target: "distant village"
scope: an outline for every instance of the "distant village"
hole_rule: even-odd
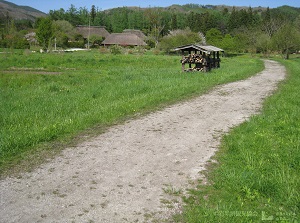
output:
[[[119,45],[124,47],[129,46],[145,46],[148,44],[145,42],[147,38],[142,31],[138,30],[130,29],[126,29],[121,33],[109,33],[104,26],[87,26],[81,25],[76,27],[76,32],[82,36],[87,44],[85,44],[85,48],[89,48],[93,43],[90,42],[89,39],[91,36],[99,38],[104,40],[100,43],[103,46]],[[26,34],[25,37],[30,44],[38,44],[35,31],[30,33]]]

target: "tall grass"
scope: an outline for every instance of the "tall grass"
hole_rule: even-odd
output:
[[[300,58],[281,61],[288,69],[288,79],[280,85],[280,89],[273,96],[266,100],[262,114],[251,118],[249,121],[234,129],[224,137],[221,148],[215,157],[218,163],[208,171],[209,186],[199,186],[199,189],[191,192],[191,197],[186,199],[187,203],[184,214],[178,218],[185,222],[300,222],[300,99],[299,95],[300,77]]]
[[[70,136],[74,136],[83,130],[95,126],[108,126],[119,121],[138,113],[142,113],[191,96],[201,94],[216,85],[248,77],[263,69],[263,63],[259,60],[251,58],[224,58],[220,68],[209,73],[181,73],[180,56],[130,55],[117,55],[101,54],[96,51],[65,54],[47,54],[1,55],[0,60],[1,67],[0,72],[0,168],[2,173],[20,161],[26,158],[27,154],[35,153],[42,143],[60,141]]]

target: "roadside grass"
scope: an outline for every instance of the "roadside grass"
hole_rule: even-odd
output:
[[[204,93],[214,86],[249,77],[263,69],[263,62],[255,58],[245,57],[222,58],[221,68],[208,73],[181,73],[180,56],[146,55],[118,55],[102,54],[97,51],[56,54],[46,54],[32,53],[28,52],[23,53],[7,54],[0,55],[0,156],[0,176],[12,174],[12,170],[17,171],[32,168],[36,165],[75,141],[76,136],[98,133],[109,126],[123,121],[134,116],[144,114],[172,103]]]
[[[175,217],[178,222],[220,222],[224,223],[228,222],[288,222],[295,223],[300,221],[300,99],[299,95],[300,81],[300,57],[288,60],[278,60],[286,66],[288,73],[287,79],[281,83],[276,93],[265,101],[262,114],[254,116],[248,121],[232,130],[228,135],[224,136],[221,147],[215,156],[216,163],[208,168],[206,174],[209,184],[205,185],[200,183],[198,189],[190,191],[190,196],[184,198],[186,204],[183,214]]]

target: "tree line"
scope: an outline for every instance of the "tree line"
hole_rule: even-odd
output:
[[[285,6],[272,9],[268,8],[245,8],[227,7],[219,8],[215,6],[207,6],[195,4],[189,4],[181,6],[177,5],[166,8],[153,7],[155,8],[123,7],[106,10],[102,10],[93,5],[90,9],[83,7],[77,8],[73,5],[68,9],[51,10],[46,19],[50,21],[52,31],[43,35],[50,35],[49,39],[54,37],[58,40],[58,44],[66,46],[69,40],[75,40],[82,44],[84,40],[74,31],[74,27],[78,25],[88,25],[105,26],[108,31],[112,33],[116,33],[121,32],[125,29],[138,29],[144,32],[148,37],[147,42],[150,47],[158,47],[163,50],[168,52],[173,48],[179,45],[206,41],[209,44],[218,46],[229,52],[249,52],[254,53],[259,52],[267,54],[271,52],[275,52],[282,53],[288,57],[289,53],[299,50],[300,28],[300,8],[296,8]],[[13,29],[17,32],[17,27],[12,28],[12,22],[4,21],[1,27],[2,37],[0,42],[9,37]],[[34,24],[28,24],[29,28],[39,30],[43,30],[39,25],[47,24],[39,18]],[[39,38],[40,44],[46,44],[43,39]]]

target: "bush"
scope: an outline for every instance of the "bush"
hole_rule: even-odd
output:
[[[73,48],[84,48],[85,46],[84,41],[76,41],[74,42],[68,42],[68,47]]]
[[[30,44],[29,43],[26,39],[19,37],[16,36],[12,38],[7,38],[0,40],[0,46],[1,48],[5,48],[22,49],[28,49],[30,48]]]
[[[99,50],[100,53],[109,53],[109,50],[105,47],[100,47]]]
[[[186,30],[177,30],[173,31],[168,35],[162,38],[161,43],[160,41],[159,47],[160,49],[166,51],[164,52],[169,52],[172,51],[170,50],[179,46],[196,43],[198,43],[202,41],[202,39],[198,33],[193,32],[189,29],[184,29]]]
[[[15,47],[13,48],[18,49],[28,49],[30,48],[30,44],[29,43],[26,39],[22,38],[17,38],[19,39],[16,39],[14,43],[15,45]]]
[[[122,54],[122,47],[118,45],[114,45],[110,47],[110,52],[115,55],[120,54]]]

